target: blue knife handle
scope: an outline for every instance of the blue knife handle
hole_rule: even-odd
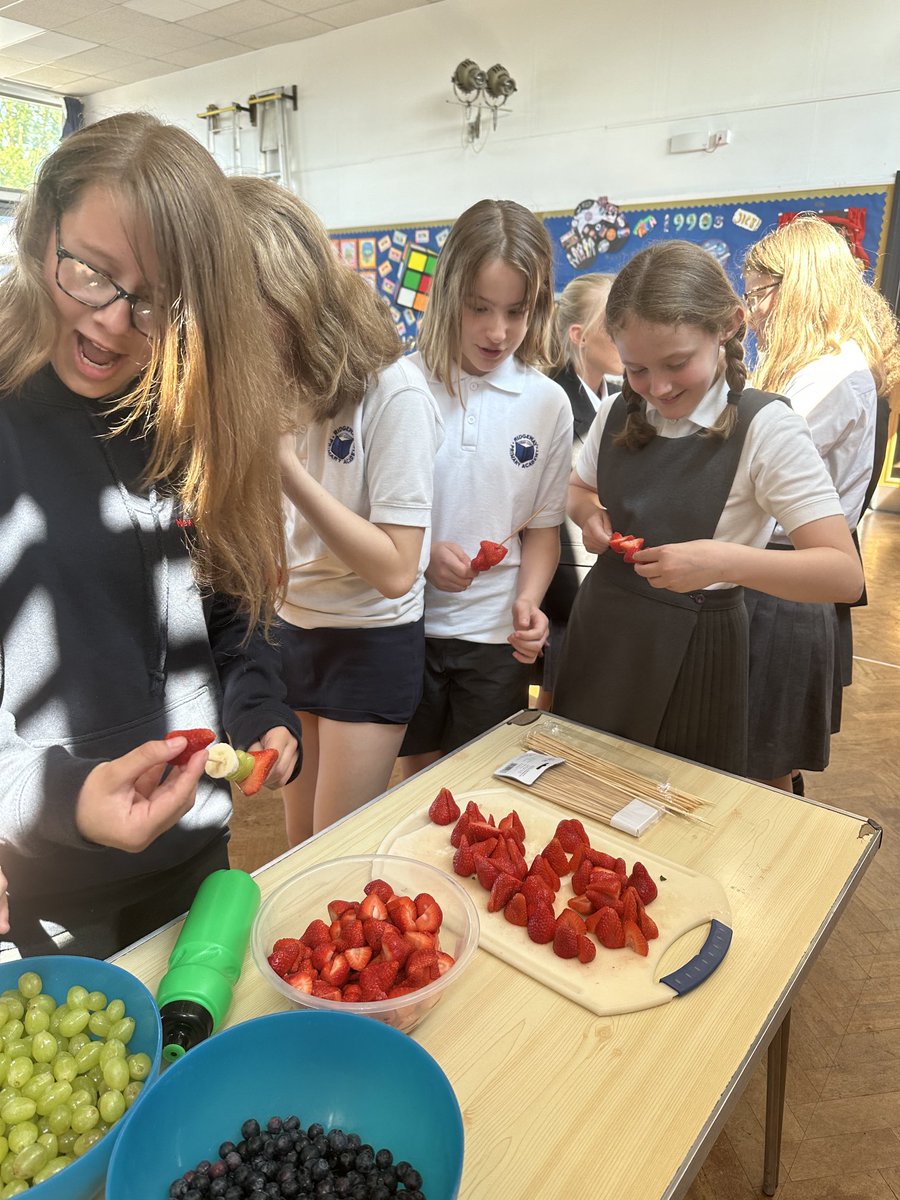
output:
[[[733,934],[732,928],[716,920],[711,920],[709,933],[705,942],[698,954],[677,970],[659,980],[670,987],[679,995],[683,995],[704,982],[721,963],[729,949]]]

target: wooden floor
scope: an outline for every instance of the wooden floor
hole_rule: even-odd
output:
[[[854,685],[845,693],[843,732],[832,742],[832,761],[827,773],[807,776],[807,794],[826,803],[870,817],[885,827],[883,846],[804,985],[792,1015],[790,1060],[781,1165],[780,1200],[900,1200],[900,844],[894,837],[900,819],[900,515],[876,511],[865,518],[861,532],[870,604],[854,614]],[[746,1200],[761,1195],[765,1074],[764,1066],[754,1077],[688,1194],[689,1200]],[[240,802],[233,824],[232,865],[252,870],[286,849],[279,798]]]

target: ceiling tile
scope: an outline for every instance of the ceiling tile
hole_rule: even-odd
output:
[[[0,78],[8,78],[14,74],[30,68],[29,64],[9,58],[0,53]]]
[[[108,39],[110,45],[138,52],[145,57],[154,57],[169,50],[187,47],[209,40],[207,36],[195,30],[190,29],[179,23],[157,22],[158,27],[150,31],[144,30],[135,33]]]
[[[104,69],[103,77],[109,79],[120,85],[133,83],[146,79],[168,74],[178,70],[178,68],[154,59],[145,59],[135,63]]]
[[[109,44],[117,39],[155,30],[166,27],[167,23],[151,17],[122,7],[116,6],[73,21],[59,29],[70,36],[84,38],[99,44]]]
[[[187,0],[124,0],[122,7],[171,22],[178,21],[186,17],[198,15],[205,10],[198,5]]]
[[[44,32],[40,27],[5,18],[0,14],[0,48],[4,48],[21,42]],[[284,10],[280,11],[283,20]]]
[[[317,9],[321,9],[327,6],[328,0],[272,0],[276,5],[297,14],[309,14],[313,12]],[[194,1],[199,3],[199,0]]]
[[[190,28],[206,33],[211,37],[216,36],[227,38],[247,30],[253,30],[284,19],[285,10],[265,0],[236,0],[238,1],[199,16],[186,19],[182,24]]]
[[[45,32],[23,42],[5,48],[6,56],[36,65],[42,65],[72,54],[92,49],[96,43],[64,35],[58,32]]]
[[[78,82],[77,86],[73,90],[73,94],[77,96],[82,96],[105,90],[118,86],[115,82],[105,78],[88,76]]]
[[[20,81],[60,91],[65,91],[85,77],[82,73],[61,68],[55,62],[44,66],[32,67],[15,77]]]
[[[2,10],[1,15],[33,24],[45,29],[55,29],[76,20],[113,6],[116,0],[20,0],[14,5]]]
[[[301,15],[298,15],[287,20],[253,30],[241,32],[238,36],[242,44],[253,49],[260,49],[278,45],[282,45],[312,37],[331,31],[330,27]]]
[[[329,7],[323,4],[321,8],[313,11],[310,15],[334,28],[341,28],[420,7],[424,7],[428,0],[348,0],[348,2]]]
[[[118,48],[102,45],[86,51],[62,58],[58,61],[58,65],[62,68],[74,70],[84,75],[102,75],[107,67],[121,66],[138,61],[145,56],[137,54]]]
[[[235,0],[190,0],[199,7],[207,11],[216,10],[232,4]]]
[[[246,53],[249,47],[224,39],[212,39],[190,47],[175,49],[157,55],[165,61],[184,68],[202,65]]]

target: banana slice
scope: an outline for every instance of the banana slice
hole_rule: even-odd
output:
[[[210,777],[216,779],[228,778],[236,774],[240,765],[237,753],[228,743],[218,743],[208,748],[208,757],[205,767],[205,773]]]

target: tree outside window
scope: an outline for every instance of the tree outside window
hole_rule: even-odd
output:
[[[65,114],[59,103],[37,101],[0,94],[0,189],[7,191],[24,191],[30,186],[41,162],[60,142]]]

